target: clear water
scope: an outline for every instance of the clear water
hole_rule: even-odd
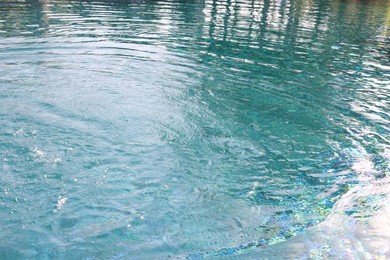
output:
[[[230,257],[263,259],[341,257],[362,258],[390,256],[390,179],[390,1],[296,0],[223,0],[149,1],[1,0],[0,8],[0,258],[73,259],[126,259]]]

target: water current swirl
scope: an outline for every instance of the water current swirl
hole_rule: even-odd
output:
[[[390,184],[390,2],[383,0],[217,0],[106,0],[1,0],[0,5],[0,239],[0,258],[75,259],[137,259],[194,258],[235,256],[247,258],[278,259],[304,257],[372,257],[390,256],[389,206]]]

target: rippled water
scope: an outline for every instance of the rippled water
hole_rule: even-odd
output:
[[[296,0],[183,0],[149,1],[1,0],[0,5],[0,237],[0,258],[74,259],[127,258],[197,258],[225,256],[248,258],[362,258],[390,256],[390,166],[390,1]]]

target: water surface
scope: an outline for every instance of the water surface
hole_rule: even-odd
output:
[[[2,0],[0,6],[0,258],[76,259],[124,258],[143,259],[176,257],[183,258],[226,257],[251,258],[319,258],[324,257],[359,258],[390,256],[389,206],[390,184],[390,1],[298,0],[256,0],[122,1]]]

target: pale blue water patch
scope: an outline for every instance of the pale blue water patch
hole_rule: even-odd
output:
[[[227,257],[250,258],[380,257],[389,255],[386,214],[389,191],[388,180],[390,153],[390,80],[389,3],[385,1],[270,1],[67,1],[7,1],[0,2],[0,173],[0,258],[134,258],[139,259],[176,257],[181,258]],[[338,246],[332,243],[338,238],[342,241]]]

